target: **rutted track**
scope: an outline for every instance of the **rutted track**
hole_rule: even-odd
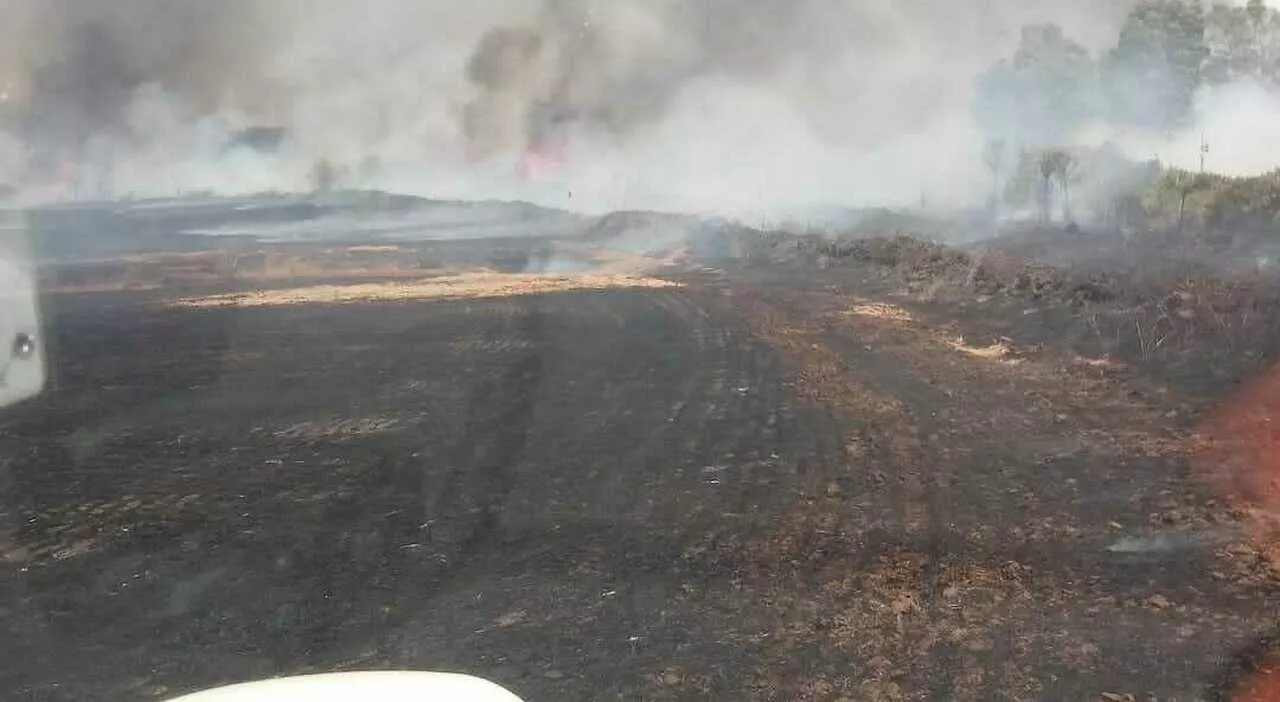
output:
[[[755,329],[793,362],[800,392],[838,410],[850,445],[873,449],[871,466],[848,462],[853,475],[870,468],[883,485],[857,485],[854,495],[876,494],[893,509],[852,511],[844,489],[815,512],[832,515],[822,556],[811,560],[816,582],[789,594],[796,643],[824,694],[880,699],[1202,699],[1222,693],[1209,685],[1225,669],[1223,662],[1275,625],[1274,585],[1235,519],[1189,470],[1191,437],[1178,434],[1161,405],[1130,384],[1096,378],[1051,353],[1021,358],[963,345],[951,320],[922,304],[914,310],[860,297],[857,281],[830,276],[802,282],[777,270],[739,270],[720,283]]]
[[[837,433],[824,414],[789,400],[781,361],[728,317],[710,313],[682,290],[575,292],[489,300],[166,310],[133,293],[66,296],[57,300],[58,390],[3,416],[6,467],[3,608],[7,660],[26,664],[0,668],[3,695],[58,700],[147,697],[257,676],[350,666],[456,668],[487,674],[536,699],[606,697],[638,690],[677,694],[741,692],[753,668],[757,631],[707,605],[709,591],[735,587],[735,573],[720,564],[750,539],[764,538],[777,514],[814,481],[795,467],[830,461]],[[677,661],[714,661],[718,675]],[[73,667],[62,656],[78,651]]]
[[[1185,498],[1181,459],[1124,447],[1120,429],[1158,431],[1143,411],[1121,403],[1110,413],[1071,403],[1069,382],[958,362],[923,328],[848,321],[846,298],[805,282],[689,274],[681,287],[583,290],[488,298],[165,307],[162,292],[65,295],[54,300],[59,386],[41,400],[0,414],[4,486],[0,502],[0,659],[25,664],[0,666],[0,697],[64,700],[138,699],[275,674],[374,667],[463,670],[496,679],[532,699],[1091,699],[1106,691],[1196,700],[1222,659],[1262,626],[1249,618],[1271,607],[1250,584],[1210,577],[1214,546],[1126,560],[1105,553],[1108,543],[1145,529],[1165,497]],[[970,421],[985,414],[1007,418],[1002,426]]]

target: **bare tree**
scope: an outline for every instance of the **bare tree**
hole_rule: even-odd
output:
[[[1071,184],[1078,178],[1079,160],[1072,154],[1064,153],[1057,174],[1063,195],[1062,212],[1064,221],[1070,224],[1074,224],[1074,216],[1071,195]]]
[[[990,139],[985,146],[983,155],[984,163],[992,175],[991,216],[998,219],[1001,191],[1001,181],[1006,154],[1006,146],[1003,139]]]
[[[1207,187],[1209,183],[1208,178],[1203,174],[1179,170],[1174,173],[1174,182],[1179,199],[1179,205],[1177,225],[1177,230],[1179,234],[1183,231],[1185,219],[1186,205],[1189,196],[1198,190]]]
[[[1047,223],[1052,221],[1053,193],[1055,179],[1064,193],[1064,217],[1070,218],[1069,179],[1076,160],[1065,151],[1058,149],[1050,149],[1041,153],[1038,162],[1041,180],[1040,204],[1042,221]]]
[[[983,149],[982,156],[983,163],[987,163],[987,169],[991,174],[991,213],[992,219],[1000,219],[1000,189],[1001,179],[1004,175],[1005,163],[1005,140],[999,138],[987,141],[986,149]]]

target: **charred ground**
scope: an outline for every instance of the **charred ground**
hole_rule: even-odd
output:
[[[1251,512],[1197,472],[1197,418],[1253,370],[1242,360],[1209,388],[1177,380],[1197,374],[1092,328],[1135,307],[1103,279],[1068,280],[1060,271],[899,239],[844,242],[723,230],[694,238],[681,256],[638,258],[632,245],[610,248],[602,227],[587,237],[415,244],[250,244],[50,266],[46,282],[56,379],[46,396],[0,415],[4,448],[2,625],[6,633],[0,683],[5,695],[55,700],[158,698],[215,684],[286,673],[359,668],[434,668],[482,673],[533,699],[1200,699],[1212,696],[1277,621],[1268,552],[1256,541]]]

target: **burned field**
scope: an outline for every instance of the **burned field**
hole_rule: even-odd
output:
[[[1203,699],[1212,697],[1277,621],[1271,570],[1243,509],[1198,474],[1193,399],[1109,359],[987,328],[996,314],[902,295],[874,264],[757,266],[695,259],[661,263],[573,247],[573,259],[479,241],[439,247],[273,247],[125,259],[60,268],[45,295],[55,376],[46,396],[0,414],[4,489],[0,497],[0,697],[54,700],[162,698],[212,685],[288,673],[377,668],[444,669],[480,673],[531,699]]]

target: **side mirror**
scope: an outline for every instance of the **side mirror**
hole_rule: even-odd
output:
[[[39,394],[46,383],[46,365],[39,313],[35,266],[24,213],[13,210],[0,210],[0,407],[9,406]]]

